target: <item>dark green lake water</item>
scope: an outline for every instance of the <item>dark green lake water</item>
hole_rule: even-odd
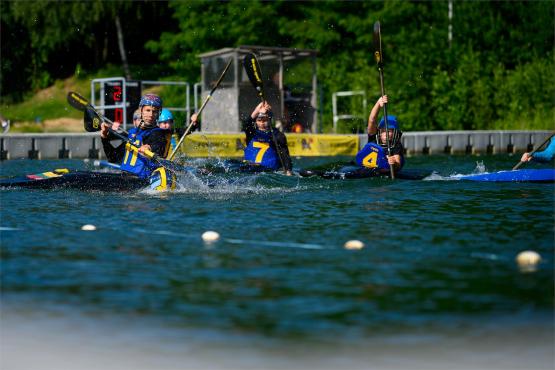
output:
[[[462,369],[548,369],[553,367],[554,252],[554,184],[463,182],[448,177],[453,174],[469,174],[483,165],[489,172],[510,169],[519,159],[498,154],[494,156],[440,156],[408,158],[406,168],[433,169],[439,174],[432,180],[417,181],[378,179],[340,180],[288,177],[276,174],[215,176],[210,188],[194,177],[180,179],[184,188],[173,194],[86,192],[59,190],[0,190],[2,339],[0,368],[36,368],[26,354],[33,350],[42,368],[59,368],[56,359],[73,358],[73,368],[156,369],[198,368],[277,369],[293,368]],[[1,177],[68,167],[73,169],[88,168],[82,161],[18,161],[1,162]],[[542,261],[535,272],[521,272],[514,261],[518,252],[531,249],[542,255]],[[222,237],[216,244],[204,244],[200,235],[207,230],[217,231]],[[296,167],[307,167],[338,159],[294,159]],[[362,250],[346,250],[343,243],[354,238],[366,243]],[[84,224],[95,224],[97,231],[81,231]]]

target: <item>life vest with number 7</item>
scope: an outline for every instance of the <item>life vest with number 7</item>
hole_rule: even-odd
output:
[[[244,157],[245,161],[263,166],[264,167],[275,170],[279,169],[280,165],[279,158],[275,150],[269,145],[272,141],[272,133],[257,130],[252,140],[248,144],[244,151]]]

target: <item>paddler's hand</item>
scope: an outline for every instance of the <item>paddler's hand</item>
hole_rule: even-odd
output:
[[[152,152],[151,147],[149,144],[145,144],[140,147],[139,146],[138,152],[142,154],[146,154],[144,153],[148,151]]]
[[[288,176],[292,176],[293,174],[291,170],[287,170],[286,172],[285,170],[285,175]]]
[[[251,118],[255,120],[258,115],[258,114],[260,111],[264,106],[265,102],[260,102],[262,103],[259,103],[251,114]]]
[[[108,125],[104,122],[101,123],[101,127],[100,134],[101,138],[106,139],[108,138],[109,130],[110,126]]]
[[[401,159],[399,155],[393,155],[391,156],[386,156],[387,158],[388,164],[389,164],[396,170],[398,170],[400,167],[401,163]]]
[[[270,104],[266,101],[262,101],[264,102],[259,103],[251,115],[252,120],[257,118],[259,114],[264,113],[269,114],[270,111],[271,113],[272,108]]]
[[[385,95],[379,98],[377,103],[379,104],[380,108],[383,108],[384,105],[388,103],[388,99],[387,95]]]
[[[532,159],[532,155],[531,157],[530,153],[526,152],[527,153],[523,153],[523,154],[520,161],[523,162],[527,162],[531,160]]]
[[[196,126],[198,123],[198,115],[199,114],[195,113],[191,115],[191,124],[192,122],[193,126]]]
[[[123,132],[122,124],[119,122],[115,121],[111,126],[113,130],[119,133]]]

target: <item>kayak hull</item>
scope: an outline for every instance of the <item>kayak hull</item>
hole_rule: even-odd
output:
[[[503,171],[473,175],[460,176],[460,180],[483,182],[527,182],[550,183],[555,182],[555,169],[520,169],[522,170],[507,171]]]
[[[149,186],[149,180],[139,178],[133,175],[124,173],[114,173],[90,171],[73,171],[65,173],[56,173],[55,171],[0,180],[0,188],[19,188],[42,189],[56,189],[60,188],[69,189],[74,189],[88,191],[132,191],[141,189]]]
[[[357,166],[344,166],[336,171],[312,170],[304,169],[299,172],[300,176],[305,177],[318,176],[327,179],[352,179],[375,178],[386,178],[390,177],[388,173],[381,173],[373,169]],[[421,180],[432,174],[432,171],[426,170],[408,169],[410,170],[401,170],[395,174],[395,179],[410,180]]]

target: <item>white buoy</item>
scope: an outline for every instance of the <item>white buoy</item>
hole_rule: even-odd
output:
[[[92,231],[96,230],[96,226],[91,224],[86,224],[81,227],[81,230],[86,231]]]
[[[364,247],[364,243],[358,240],[349,240],[344,244],[344,248],[350,250],[359,250],[363,248]]]
[[[535,271],[538,265],[541,260],[541,256],[535,251],[527,250],[528,251],[523,251],[518,254],[515,259],[520,269],[524,271]]]
[[[202,234],[202,240],[207,243],[210,243],[218,241],[220,237],[219,233],[218,233],[214,231],[207,231]]]

